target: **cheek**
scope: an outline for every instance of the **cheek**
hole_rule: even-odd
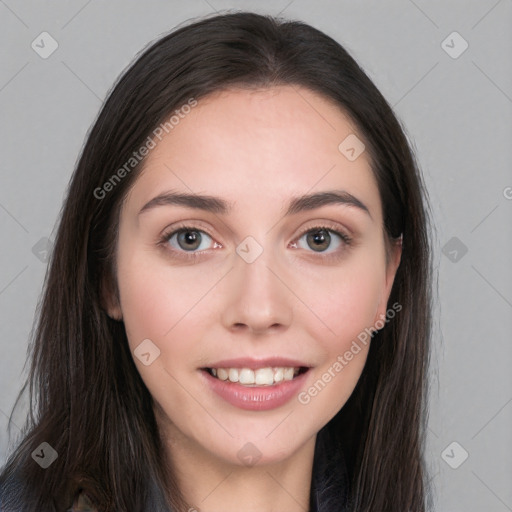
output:
[[[201,311],[203,306],[201,300],[218,279],[213,273],[207,276],[191,271],[192,267],[183,268],[181,271],[156,262],[142,253],[125,260],[120,260],[118,264],[118,280],[123,319],[127,335],[132,352],[145,339],[151,339],[160,349],[160,362],[171,368],[173,363],[190,350],[188,341],[200,337],[200,332],[206,319]]]
[[[174,324],[172,313],[177,305],[172,302],[171,295],[166,296],[163,292],[162,285],[158,281],[156,273],[153,269],[145,269],[138,266],[133,267],[138,268],[137,272],[129,271],[123,272],[120,268],[119,277],[119,289],[124,322],[127,334],[131,344],[143,338],[155,339],[159,338]]]
[[[373,325],[384,283],[382,268],[374,257],[365,257],[364,253],[359,253],[357,258],[353,258],[345,264],[341,264],[337,267],[326,270],[315,270],[315,274],[303,274],[301,288],[297,295],[307,298],[304,302],[309,312],[305,318],[309,319],[308,324],[316,340],[323,340],[327,351],[342,349],[354,339],[361,331]]]
[[[127,332],[147,337],[151,335],[159,337],[169,329],[173,324],[174,317],[179,313],[178,309],[181,302],[178,298],[186,290],[180,289],[179,284],[174,281],[169,281],[165,276],[165,270],[143,251],[131,246],[125,242],[125,247],[118,259],[118,284],[123,317]]]
[[[335,333],[344,340],[356,336],[363,329],[372,323],[377,307],[379,291],[370,277],[366,276],[366,279],[354,279],[352,278],[344,280],[335,286],[331,285],[328,294],[329,299],[323,303],[326,313],[326,321]]]
[[[191,353],[190,341],[201,337],[201,324],[198,320],[201,304],[199,300],[204,291],[204,287],[190,279],[186,272],[172,272],[171,276],[162,265],[148,264],[144,262],[144,255],[138,257],[134,256],[130,261],[119,262],[118,269],[119,289],[125,329],[133,359],[142,378],[155,400],[161,404],[172,403],[175,410],[186,410],[190,405],[190,397],[176,382],[186,382],[191,366],[183,363],[190,361]],[[157,358],[147,367],[135,356],[134,351],[145,339],[151,340],[160,352]]]
[[[318,280],[316,286],[312,286],[313,281],[310,275],[305,281],[301,293],[308,297],[308,307],[317,314],[306,314],[302,327],[309,331],[310,337],[316,341],[318,353],[322,353],[321,364],[315,370],[314,380],[299,398],[299,402],[309,407],[321,419],[320,424],[329,421],[344,405],[352,393],[359,379],[365,364],[371,339],[367,329],[373,326],[383,282],[382,269],[374,258],[360,253],[360,258],[352,260],[344,266],[340,266]]]

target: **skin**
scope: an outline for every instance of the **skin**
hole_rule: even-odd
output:
[[[160,356],[147,366],[134,356],[137,367],[155,402],[155,413],[185,498],[195,509],[203,511],[308,511],[311,475],[316,434],[345,404],[359,379],[367,357],[369,342],[348,364],[306,405],[295,399],[270,411],[248,411],[232,406],[204,385],[199,369],[221,359],[237,357],[264,357],[276,355],[298,359],[311,367],[302,391],[309,389],[349,349],[356,336],[383,318],[402,249],[395,245],[387,265],[380,196],[366,151],[351,163],[337,148],[350,133],[358,133],[349,118],[332,103],[308,89],[283,86],[263,90],[228,90],[205,97],[151,151],[122,208],[116,257],[119,300],[108,301],[108,314],[124,322],[132,353],[144,339],[149,339],[160,349]],[[218,196],[233,204],[232,212],[224,215],[173,205],[158,206],[139,215],[139,210],[156,195],[169,190]],[[284,210],[293,196],[328,190],[347,190],[368,207],[370,215],[358,208],[336,204],[284,217]],[[177,235],[163,244],[158,241],[182,220],[201,232],[202,240],[194,251],[200,254],[196,261],[185,260],[187,242],[178,243]],[[328,222],[353,238],[348,246],[331,231],[331,242],[317,252],[302,231]],[[249,265],[234,250],[249,235],[263,247],[263,253]],[[262,455],[254,466],[245,466],[236,454],[250,441]]]

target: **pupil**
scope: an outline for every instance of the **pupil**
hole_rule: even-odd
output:
[[[322,229],[308,234],[307,240],[308,238],[308,244],[312,240],[314,241],[314,245],[310,247],[316,251],[320,249],[325,249],[328,247],[330,240],[330,235],[326,230]]]

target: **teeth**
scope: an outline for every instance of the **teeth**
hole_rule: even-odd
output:
[[[217,378],[219,378],[221,380],[227,380],[228,378],[228,373],[225,369],[221,368],[220,367],[217,371]]]
[[[294,373],[294,369],[292,368],[288,368],[284,369],[284,380],[289,380],[293,379]]]
[[[254,384],[255,382],[255,373],[259,373],[259,370],[255,372],[253,370],[249,369],[242,369],[239,374],[239,379],[238,379],[240,383],[245,385],[250,384]]]
[[[255,384],[260,385],[268,385],[274,383],[274,371],[270,368],[262,368],[264,369],[259,369],[254,372],[255,380]],[[292,378],[293,376],[293,368],[292,370]]]
[[[237,382],[243,385],[249,386],[268,385],[273,385],[282,381],[290,381],[299,373],[300,367],[266,367],[255,370],[244,368],[214,368],[210,369],[211,373],[219,379],[224,381]]]

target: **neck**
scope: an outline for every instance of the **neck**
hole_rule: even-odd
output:
[[[164,437],[171,465],[175,469],[175,476],[184,499],[190,506],[187,512],[240,512],[253,512],[270,511],[309,512],[311,483],[316,435],[311,438],[288,458],[264,464],[257,463],[251,466],[219,458],[196,443],[178,432],[174,426],[166,424]]]

